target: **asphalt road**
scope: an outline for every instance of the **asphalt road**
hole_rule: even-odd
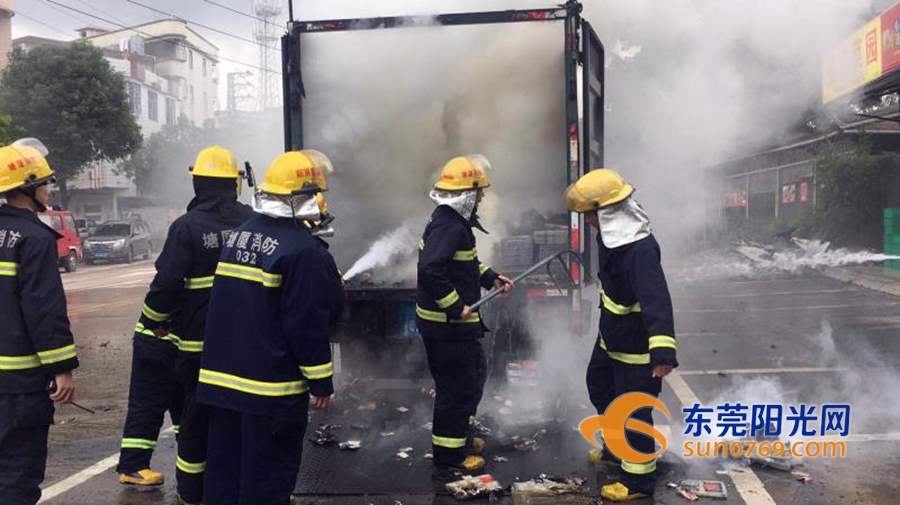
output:
[[[900,461],[900,410],[893,394],[897,386],[900,343],[900,298],[817,276],[764,278],[728,277],[727,272],[718,278],[670,276],[680,343],[678,372],[667,381],[662,397],[675,421],[656,418],[670,442],[655,503],[673,504],[685,501],[665,486],[666,481],[693,478],[724,480],[730,493],[726,503],[797,505],[898,504]],[[167,484],[159,489],[136,489],[117,485],[114,471],[127,399],[131,335],[145,291],[153,272],[150,261],[130,265],[98,266],[63,275],[82,366],[76,373],[78,402],[98,411],[94,416],[67,405],[58,407],[51,437],[44,503],[80,505],[153,505],[174,503],[174,438],[170,432],[163,435],[153,465],[167,473]],[[702,463],[680,457],[682,405],[729,403],[851,403],[853,411],[845,458],[805,459],[797,467],[810,473],[811,481],[802,484],[790,473],[720,460]],[[418,457],[427,449],[427,434],[418,433],[412,443],[418,449],[412,463],[397,463],[392,456],[379,463],[384,483],[378,490],[340,495],[302,495],[300,503],[392,504],[451,503],[453,498],[425,492],[391,493],[391,482],[426,471],[428,463]],[[611,472],[592,468],[584,460],[585,444],[569,454],[554,454],[562,445],[544,444],[538,454],[513,454],[510,458],[557,458],[566,469],[587,476],[590,484],[601,483]],[[590,343],[580,350],[563,364],[581,374]],[[428,398],[416,395],[405,402],[427,419]],[[307,470],[302,474],[338,484],[353,478],[353,473],[323,476]],[[305,460],[311,463],[331,454],[318,447],[306,449]],[[570,395],[575,405],[586,403],[586,391],[575,389]],[[421,419],[396,420],[397,428],[420,426]],[[298,492],[321,487],[320,483],[300,480]],[[502,475],[511,473],[492,461],[488,469]],[[337,397],[335,402],[350,412],[351,401]],[[535,401],[541,401],[541,389],[534,389]],[[316,417],[312,424],[329,419]]]

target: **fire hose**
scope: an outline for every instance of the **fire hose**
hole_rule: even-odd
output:
[[[543,267],[546,267],[547,273],[557,289],[563,290],[562,284],[558,282],[556,277],[552,272],[551,267],[554,260],[558,260],[566,274],[567,279],[570,279],[569,288],[575,284],[571,281],[571,272],[563,257],[568,256],[573,259],[584,269],[585,265],[583,259],[580,254],[572,250],[562,250],[540,261],[513,278],[511,282],[516,283],[524,279],[533,274]],[[471,310],[473,311],[496,297],[503,292],[504,288],[501,286],[492,289],[475,303],[470,306]]]

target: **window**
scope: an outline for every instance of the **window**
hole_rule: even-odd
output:
[[[77,227],[76,227],[74,219],[71,215],[65,215],[64,220],[65,218],[66,228],[67,228],[71,230],[76,230]]]
[[[171,98],[167,98],[165,103],[166,107],[165,115],[166,113],[166,124],[170,125],[175,124],[176,120],[176,109],[175,100]]]
[[[193,59],[194,54],[192,50],[188,49],[188,60],[189,68],[192,69],[194,68],[194,57]]]
[[[133,82],[128,82],[128,88],[129,96],[131,107],[131,111],[133,115],[140,117],[142,110],[142,92],[141,85]]]
[[[195,97],[194,86],[190,84],[190,92],[189,101],[191,109],[192,113],[193,112],[195,104]]]
[[[154,121],[158,121],[158,96],[156,92],[150,91],[148,89],[148,116],[150,120]]]
[[[206,92],[204,92],[203,95],[203,110],[204,116],[208,114],[208,96]]]
[[[52,227],[56,230],[58,231],[62,229],[62,221],[60,216],[58,215],[53,215],[51,216],[52,222]]]
[[[83,207],[83,211],[86,219],[97,221],[102,221],[103,219],[102,205],[96,204],[85,204]]]
[[[203,77],[206,77],[207,75],[207,60],[204,58],[202,58],[202,73]]]

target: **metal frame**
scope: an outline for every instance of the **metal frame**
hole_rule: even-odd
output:
[[[580,117],[582,101],[586,105],[592,103],[588,91],[594,89],[594,96],[602,110],[604,97],[604,52],[603,47],[590,25],[581,18],[582,4],[577,0],[567,0],[565,4],[553,8],[456,13],[431,16],[404,16],[336,19],[308,21],[290,21],[288,33],[282,38],[284,117],[284,139],[285,151],[303,149],[302,102],[305,96],[301,70],[302,49],[300,35],[307,34],[429,26],[451,26],[560,21],[564,23],[565,128],[567,183],[571,184],[589,170],[603,165],[603,119],[595,125],[587,116],[583,124]],[[590,274],[590,234],[580,233],[584,228],[583,218],[574,214],[569,224],[571,241],[570,246],[576,252],[585,254],[587,262],[583,264],[576,262],[571,265],[572,279],[577,284],[582,286],[584,277]],[[592,72],[584,72],[582,84],[584,96],[579,92],[578,65],[598,66],[600,78],[599,88]],[[599,51],[599,62],[592,61],[586,46],[592,42]],[[572,310],[580,311],[580,295],[572,292]]]

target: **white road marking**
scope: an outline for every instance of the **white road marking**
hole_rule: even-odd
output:
[[[749,467],[740,473],[729,473],[738,492],[747,505],[777,505],[756,474]],[[684,379],[681,372],[673,372],[666,377],[667,382],[683,406],[692,406],[700,403],[699,399]]]
[[[675,310],[675,314],[706,313],[741,313],[764,312],[796,311],[807,310],[818,310],[848,308],[890,307],[900,305],[900,301],[891,303],[858,305],[854,304],[825,305],[809,306],[785,307],[761,308],[725,309],[681,309]]]
[[[119,456],[119,451],[109,456],[89,467],[44,489],[40,500],[38,504],[44,503],[84,483],[90,479],[106,471],[115,466],[118,462]],[[173,433],[173,426],[161,432],[160,437]]]
[[[694,370],[679,370],[677,374],[685,376],[695,376],[725,374],[727,375],[748,374],[764,374],[787,373],[835,373],[848,370],[843,368],[819,367],[786,367],[782,368],[765,368],[743,369],[716,369]]]

